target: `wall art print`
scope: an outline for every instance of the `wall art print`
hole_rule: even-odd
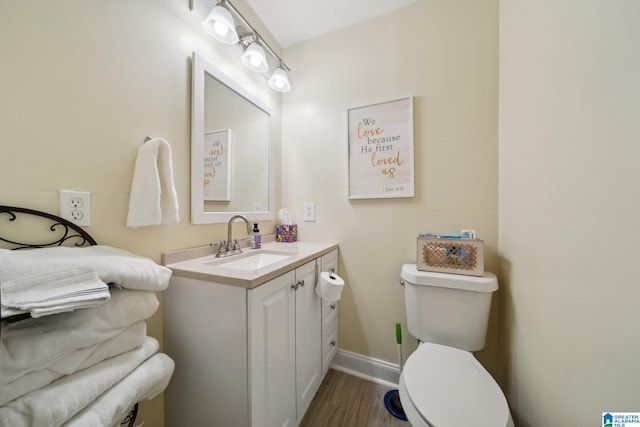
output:
[[[349,199],[414,197],[413,108],[413,97],[407,97],[389,101],[348,109],[349,185]]]
[[[231,129],[224,130],[206,133],[204,137],[203,158],[204,165],[203,172],[203,195],[205,201],[230,201],[231,151]]]

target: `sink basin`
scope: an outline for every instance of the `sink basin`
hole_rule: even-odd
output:
[[[220,273],[229,274],[237,273],[244,274],[256,274],[263,268],[274,266],[279,263],[283,263],[296,254],[276,251],[261,250],[253,252],[246,252],[238,255],[234,255],[227,258],[222,258],[207,262],[206,265],[216,268]]]

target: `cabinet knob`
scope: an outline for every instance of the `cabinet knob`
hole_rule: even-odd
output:
[[[331,304],[330,307],[331,310],[335,310],[336,309],[336,305],[335,304]]]
[[[303,281],[305,280],[302,280],[298,281],[296,285],[302,287],[303,287],[305,282]]]
[[[330,345],[335,347],[336,346],[336,342],[335,340],[331,340]]]
[[[290,288],[294,290],[294,291],[298,289],[298,285],[297,283],[295,284],[291,284]]]

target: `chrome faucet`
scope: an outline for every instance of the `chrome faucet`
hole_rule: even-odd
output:
[[[231,217],[228,223],[228,232],[227,247],[227,251],[231,250],[230,249],[231,242],[232,236],[232,224],[235,219],[240,219],[244,221],[247,227],[247,233],[250,237],[252,230],[250,222],[245,216],[238,214]],[[238,243],[236,239],[233,250],[234,249],[236,249],[235,246],[238,246]],[[239,247],[237,248],[239,250]]]
[[[252,230],[251,225],[248,219],[242,215],[238,214],[231,217],[228,222],[228,232],[227,241],[214,242],[210,245],[214,246],[218,246],[218,250],[215,257],[223,257],[240,253],[243,253],[238,242],[238,238],[232,241],[232,224],[236,219],[240,219],[244,221],[247,227],[247,234],[251,236]]]

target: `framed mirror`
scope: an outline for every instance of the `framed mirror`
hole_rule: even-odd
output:
[[[233,215],[244,214],[252,220],[269,220],[274,219],[271,135],[271,114],[266,105],[200,55],[194,52],[192,59],[192,118],[191,141],[191,222],[195,224],[227,222]]]

